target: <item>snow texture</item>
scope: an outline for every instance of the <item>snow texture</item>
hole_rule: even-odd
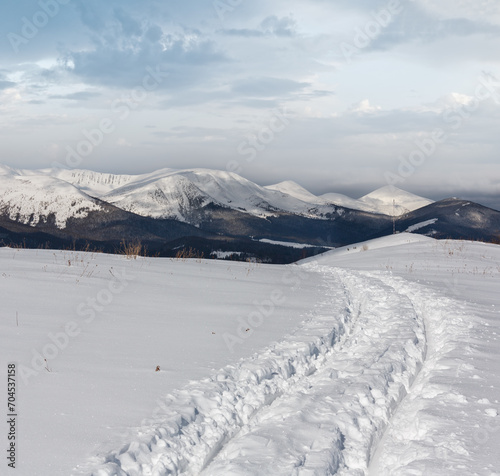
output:
[[[88,211],[100,209],[91,197],[99,198],[121,209],[141,215],[156,218],[170,218],[194,224],[193,212],[210,204],[231,208],[254,216],[264,218],[285,212],[311,218],[326,219],[344,213],[343,207],[390,215],[400,215],[433,202],[391,186],[385,187],[357,200],[338,194],[328,194],[318,197],[291,181],[265,187],[260,186],[234,173],[205,169],[187,169],[183,170],[163,169],[144,175],[120,175],[82,170],[48,169],[38,170],[17,170],[2,166],[0,170],[0,205],[12,217],[18,216],[21,222],[33,225],[46,220],[48,215],[53,214],[58,227],[63,228],[69,217],[84,217]]]
[[[289,247],[302,249],[303,248],[314,247],[318,245],[311,245],[300,243],[291,242],[281,241],[266,239],[260,239],[259,241],[261,242]]]
[[[406,232],[413,232],[433,224],[437,222],[439,220],[436,218],[434,219],[426,220],[426,221],[418,223],[407,228]]]
[[[23,387],[23,453],[28,454],[17,474],[93,476],[234,475],[334,475],[347,476],[414,475],[498,475],[500,435],[500,392],[498,282],[500,275],[500,248],[496,245],[458,241],[440,241],[405,233],[341,248],[287,267],[193,260],[137,259],[82,253],[0,249],[4,295],[1,345],[8,357],[28,367],[33,354],[30,345],[38,350],[46,332],[61,332],[73,307],[80,310],[83,298],[99,296],[109,287],[110,276],[130,275],[126,293],[116,295],[91,326],[79,321],[83,333]],[[64,443],[66,451],[54,457],[53,448]],[[30,289],[31,300],[22,299],[22,289]],[[20,309],[19,325],[11,318]]]
[[[85,218],[89,212],[103,210],[97,201],[69,183],[47,176],[27,176],[8,174],[0,174],[0,211],[6,214],[10,219],[34,226],[48,221],[49,217],[53,217],[57,228],[65,228],[69,218]]]

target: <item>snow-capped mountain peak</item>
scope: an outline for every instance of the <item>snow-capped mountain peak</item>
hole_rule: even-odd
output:
[[[14,169],[8,166],[0,164],[0,175],[18,175],[18,172]]]
[[[115,174],[73,169],[16,170],[5,166],[0,166],[0,209],[11,218],[34,225],[46,221],[50,215],[54,216],[58,227],[64,227],[68,218],[85,216],[89,211],[102,209],[95,197],[122,209],[142,216],[156,218],[171,218],[193,224],[198,224],[195,218],[203,208],[210,204],[239,211],[260,218],[286,214],[325,220],[343,212],[343,208],[389,215],[400,215],[433,202],[391,186],[381,188],[359,199],[354,199],[341,194],[329,193],[318,197],[293,181],[287,181],[263,187],[232,172],[198,168],[178,170],[166,169],[139,175]]]
[[[323,203],[320,196],[318,197],[307,190],[295,182],[290,180],[288,180],[273,185],[265,186],[266,189],[271,190],[278,191],[282,193],[298,199],[304,202],[309,203],[316,204]]]
[[[405,191],[392,185],[387,185],[376,190],[360,198],[359,201],[372,208],[373,211],[390,215],[402,215],[431,204],[433,201]]]
[[[69,183],[53,177],[41,175],[19,175],[13,173],[0,175],[0,211],[11,219],[22,223],[34,226],[48,221],[50,216],[54,218],[55,224],[58,228],[65,228],[69,218],[82,218],[87,216],[89,212],[102,210],[102,206],[97,201]]]

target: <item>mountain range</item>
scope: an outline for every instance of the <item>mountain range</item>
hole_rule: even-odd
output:
[[[287,181],[267,186],[260,186],[234,173],[207,169],[162,170],[142,175],[121,175],[74,169],[23,170],[0,166],[0,239],[4,244],[56,248],[72,246],[116,251],[122,242],[141,242],[153,255],[170,256],[185,248],[195,249],[197,254],[230,256],[245,259],[251,258],[274,262],[287,262],[334,247],[392,233],[393,229],[430,235],[439,238],[465,238],[492,241],[500,238],[500,212],[475,203],[452,199],[435,202],[392,186],[383,187],[357,200],[334,192],[316,196],[294,182]]]

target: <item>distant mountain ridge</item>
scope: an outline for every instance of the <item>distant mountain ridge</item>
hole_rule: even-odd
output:
[[[395,216],[429,205],[432,201],[409,193],[392,186],[384,187],[358,200],[339,194],[327,194],[317,197],[292,181],[283,182],[279,184],[262,187],[234,173],[205,169],[188,169],[182,170],[164,169],[141,175],[122,175],[80,170],[48,169],[36,170],[16,170],[4,167],[0,171],[3,182],[0,188],[0,207],[5,207],[18,212],[19,219],[25,223],[38,223],[44,216],[43,207],[34,205],[37,200],[44,204],[48,199],[53,205],[47,208],[47,213],[54,213],[59,227],[72,215],[72,208],[60,203],[58,192],[74,196],[77,203],[83,205],[79,209],[81,214],[86,210],[95,210],[99,207],[92,203],[92,198],[98,198],[119,208],[145,217],[171,219],[197,224],[193,211],[210,204],[234,209],[263,219],[284,212],[317,219],[329,219],[334,215],[343,212],[342,208]],[[20,188],[18,198],[23,201],[27,196],[32,203],[31,207],[22,207],[15,203],[15,197],[5,195],[4,189]],[[47,200],[38,200],[32,192],[23,189],[43,190],[47,188],[48,180],[52,180]],[[76,199],[79,190],[81,197]],[[68,184],[72,185],[71,193]]]
[[[99,211],[103,209],[94,198],[83,192],[69,183],[50,176],[38,176],[34,177],[10,174],[0,175],[0,211],[12,219],[21,223],[34,226],[41,222],[47,222],[49,216],[53,218],[58,228],[65,228],[68,218],[82,218],[92,211]]]
[[[180,250],[192,248],[205,255],[237,256],[241,259],[258,259],[273,263],[289,262],[321,252],[327,249],[397,232],[407,231],[437,237],[476,239],[490,241],[500,239],[500,213],[477,204],[452,200],[435,202],[391,186],[383,187],[357,200],[335,192],[316,196],[294,182],[286,181],[273,185],[261,186],[231,172],[195,168],[179,170],[165,169],[142,175],[123,175],[81,170],[48,169],[36,170],[20,170],[0,165],[0,245],[61,248],[68,247],[85,249],[89,247],[115,253],[124,242],[141,242],[151,253],[161,256],[175,256]],[[296,244],[312,245],[303,248]]]

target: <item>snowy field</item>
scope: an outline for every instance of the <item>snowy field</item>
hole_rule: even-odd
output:
[[[16,470],[9,468],[4,458],[0,474],[22,476],[259,475],[500,475],[500,296],[500,246],[459,241],[438,241],[417,235],[401,234],[339,249],[296,264],[281,266],[219,261],[137,258],[65,251],[0,249],[1,318],[0,322],[1,380],[7,382],[7,364],[17,364]],[[3,435],[9,434],[4,411]]]

